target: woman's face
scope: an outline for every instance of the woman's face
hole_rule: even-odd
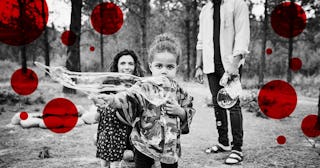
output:
[[[118,62],[118,72],[123,73],[129,74],[133,74],[135,66],[134,60],[131,55],[125,55],[121,56]]]

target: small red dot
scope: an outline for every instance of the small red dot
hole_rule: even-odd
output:
[[[27,69],[25,73],[23,70],[24,69],[17,69],[13,74],[11,78],[11,86],[16,93],[22,95],[28,95],[34,92],[36,89],[38,85],[38,78],[36,73],[30,69]]]
[[[71,31],[66,31],[62,33],[61,38],[62,43],[67,46],[71,46],[75,43],[77,36]]]
[[[91,49],[89,50],[93,52],[95,49],[95,47],[91,46],[90,48]]]
[[[291,70],[296,71],[300,70],[302,66],[302,62],[301,59],[300,59],[296,57],[294,59],[293,57],[290,61],[290,65],[289,63],[290,69],[293,69]]]
[[[20,119],[22,120],[26,120],[28,117],[28,113],[26,112],[21,112],[20,115]]]
[[[272,50],[271,48],[267,48],[266,50],[266,54],[269,55],[271,55],[273,51]]]
[[[277,139],[278,144],[282,144],[281,145],[286,143],[286,137],[281,135],[282,136],[278,136]]]

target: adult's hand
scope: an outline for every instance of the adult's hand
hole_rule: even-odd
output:
[[[199,84],[203,84],[203,74],[204,76],[203,71],[201,68],[197,68],[196,71],[195,76],[196,82],[201,83]]]

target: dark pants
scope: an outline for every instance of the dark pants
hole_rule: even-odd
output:
[[[224,73],[224,69],[222,65],[216,65],[215,72],[207,75],[208,77],[209,85],[213,100],[213,104],[215,113],[216,120],[216,124],[219,136],[218,141],[222,144],[229,147],[228,130],[228,120],[227,116],[226,109],[220,107],[217,102],[217,94],[219,90],[224,87],[219,85],[219,82],[222,77]],[[242,151],[241,149],[243,142],[243,122],[242,113],[240,105],[240,101],[238,100],[236,104],[228,110],[230,111],[231,133],[232,131],[233,142],[231,142],[232,148],[232,150]],[[239,71],[241,75],[241,66]]]
[[[135,150],[135,168],[151,168],[154,163],[154,159],[151,158],[143,154],[137,150]],[[169,164],[161,163],[161,168],[178,168],[178,164],[177,162],[173,164]]]

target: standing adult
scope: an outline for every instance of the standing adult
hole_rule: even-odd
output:
[[[207,74],[210,89],[212,96],[215,114],[217,130],[219,135],[218,139],[218,143],[206,149],[206,153],[214,153],[232,151],[225,161],[226,164],[236,164],[242,162],[243,158],[242,148],[243,142],[243,122],[239,99],[234,106],[229,109],[232,135],[232,141],[229,145],[228,132],[228,119],[226,110],[218,105],[217,100],[217,94],[220,89],[224,87],[219,84],[219,82],[225,72],[229,75],[240,75],[245,55],[249,53],[248,49],[250,37],[249,18],[248,5],[242,0],[209,0],[202,9],[199,18],[200,22],[197,46],[197,51],[196,72],[195,76],[199,81],[203,81],[203,74]]]

